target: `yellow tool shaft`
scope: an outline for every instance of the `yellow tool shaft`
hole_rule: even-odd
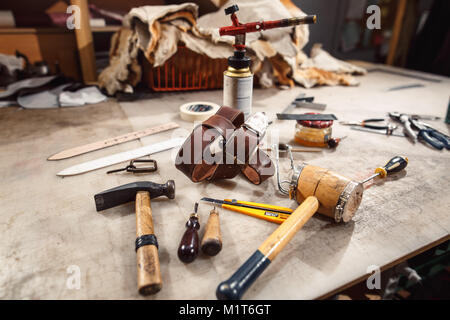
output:
[[[259,210],[260,209],[245,208],[231,205],[223,204],[222,208],[230,210],[236,212],[244,214],[250,216],[279,224],[283,223],[289,215],[285,215],[278,213],[274,213],[269,211]]]

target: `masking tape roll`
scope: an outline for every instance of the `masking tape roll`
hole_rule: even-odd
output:
[[[217,112],[220,107],[219,105],[209,102],[201,101],[196,102],[191,102],[184,104],[180,107],[180,115],[183,120],[191,122],[201,122],[207,119],[211,116]]]

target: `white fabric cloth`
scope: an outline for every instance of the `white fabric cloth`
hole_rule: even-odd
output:
[[[331,56],[329,53],[322,49],[322,44],[314,44],[311,50],[310,58],[309,58],[302,63],[300,67],[302,69],[315,68],[331,72],[335,72],[339,74],[347,73],[350,74],[358,74],[362,75],[368,72],[364,69],[355,65],[337,59]]]
[[[23,58],[11,55],[1,54],[0,52],[0,64],[1,64],[5,65],[9,72],[12,73],[16,70],[22,70],[23,68]]]
[[[65,91],[60,94],[59,97],[60,106],[62,107],[77,106],[81,106],[85,104],[95,104],[104,101],[108,98],[100,92],[98,88],[94,86],[90,86],[76,91],[75,92]]]

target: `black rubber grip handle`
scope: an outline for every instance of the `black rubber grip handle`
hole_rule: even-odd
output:
[[[235,5],[232,5],[224,9],[226,15],[229,15],[234,13],[238,11],[239,11],[239,9],[238,5],[234,4]]]
[[[420,130],[418,136],[429,144],[436,149],[441,150],[443,149],[444,145],[444,143],[440,142],[439,139],[434,139],[432,135],[433,130]]]
[[[270,260],[263,255],[259,250],[257,250],[229,279],[219,284],[216,291],[216,295],[219,300],[239,300],[247,290],[258,277],[267,267],[270,263]]]
[[[369,118],[371,119],[366,119],[362,121],[363,123],[374,122],[382,122],[386,120],[383,118]]]
[[[423,139],[429,144],[436,149],[441,150],[443,149],[444,145],[444,144],[437,140],[433,139],[434,138],[430,135],[428,130],[421,130],[419,133],[419,137]]]
[[[390,127],[386,126],[381,126],[368,124],[364,123],[363,127],[371,129],[382,130],[386,130]]]
[[[430,135],[440,141],[445,146],[443,147],[450,151],[450,139],[449,137],[442,134],[437,131],[433,130],[431,130]]]
[[[405,157],[401,156],[397,156],[393,158],[383,167],[386,171],[388,176],[389,175],[393,173],[399,172],[404,169],[405,169],[408,163],[408,159]]]

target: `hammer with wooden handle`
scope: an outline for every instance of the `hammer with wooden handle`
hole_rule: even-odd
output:
[[[156,293],[162,288],[162,281],[158,253],[158,245],[154,230],[150,200],[161,196],[165,196],[170,199],[174,199],[175,195],[175,184],[173,180],[169,180],[164,184],[159,184],[147,181],[131,183],[104,191],[94,196],[97,211],[101,211],[125,203],[135,200],[136,220],[136,240],[135,245],[137,257],[137,280],[139,293],[143,295],[148,295]]]

